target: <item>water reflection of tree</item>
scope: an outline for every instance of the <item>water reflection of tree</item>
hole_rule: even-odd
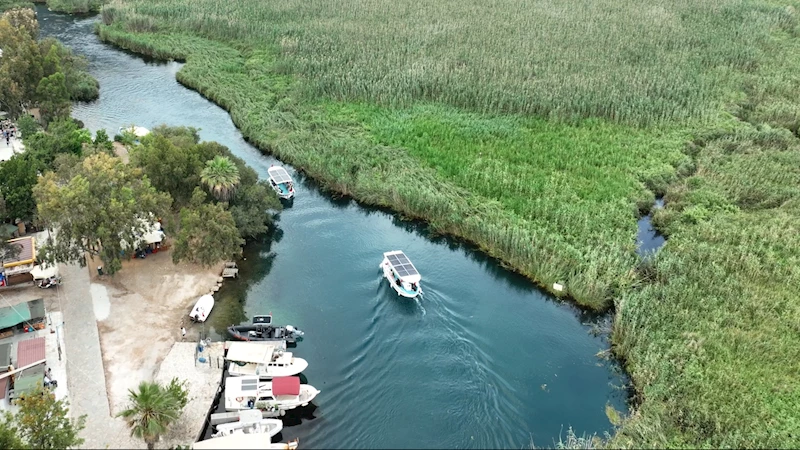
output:
[[[222,288],[215,295],[215,304],[213,313],[209,316],[206,329],[212,338],[221,339],[227,337],[227,327],[233,324],[238,324],[250,322],[251,318],[245,314],[245,305],[249,291],[269,274],[272,268],[276,254],[271,252],[272,243],[280,241],[284,233],[280,228],[274,227],[268,233],[246,244],[243,251],[243,258],[237,262],[239,269],[239,277],[235,279],[229,279],[224,282]]]

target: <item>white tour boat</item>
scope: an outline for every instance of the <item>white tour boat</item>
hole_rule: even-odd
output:
[[[271,166],[268,170],[271,185],[279,197],[283,199],[290,199],[294,197],[295,192],[292,179],[284,168],[280,166]]]
[[[299,440],[295,439],[286,443],[271,443],[271,437],[267,434],[254,433],[254,434],[235,433],[230,435],[213,438],[197,442],[192,444],[192,448],[198,450],[225,450],[229,449],[250,450],[294,450],[298,448]]]
[[[257,376],[264,381],[276,377],[283,377],[296,375],[308,368],[308,363],[305,359],[296,357],[290,352],[286,352],[286,341],[273,341],[269,342],[232,342],[225,357],[230,362],[228,371],[231,376]]]
[[[247,410],[239,412],[239,421],[216,425],[216,431],[211,437],[219,437],[228,436],[234,434],[266,434],[270,438],[279,433],[283,427],[283,422],[279,419],[269,419],[262,418],[262,413],[258,410]]]
[[[270,381],[262,381],[256,376],[238,376],[225,378],[225,411],[237,411],[249,409],[254,409],[270,411],[277,411],[282,415],[287,410],[308,405],[320,391],[310,385],[300,384],[300,378],[295,376],[274,378]]]
[[[383,271],[385,277],[396,292],[403,297],[412,298],[416,297],[422,293],[420,284],[421,278],[420,274],[408,258],[402,251],[397,250],[384,253],[384,258],[380,267]]]
[[[205,294],[199,298],[191,312],[190,311],[189,317],[194,321],[201,322],[205,322],[208,316],[213,308],[215,302],[213,296],[210,294]]]

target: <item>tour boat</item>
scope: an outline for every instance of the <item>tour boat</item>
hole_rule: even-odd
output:
[[[283,422],[279,419],[265,419],[261,417],[261,411],[257,410],[245,410],[240,412],[240,420],[238,421],[216,425],[216,431],[211,437],[219,437],[228,436],[234,434],[256,434],[267,435],[269,439],[279,433],[283,427]]]
[[[380,266],[386,279],[388,280],[391,286],[399,295],[409,298],[414,298],[421,294],[422,290],[420,285],[421,277],[417,270],[408,258],[402,251],[397,250],[384,253],[384,258]]]
[[[272,323],[272,315],[266,315],[254,316],[251,325],[247,325],[231,326],[227,328],[229,334],[235,339],[243,341],[285,341],[289,344],[295,344],[298,340],[302,340],[304,332],[290,325],[284,326],[274,326]]]
[[[300,378],[296,376],[288,377],[277,377],[269,381],[262,381],[256,376],[226,377],[225,384],[225,410],[230,412],[251,409],[271,411],[277,411],[282,415],[288,410],[307,405],[313,400],[320,391],[310,385],[300,383]]]
[[[243,433],[235,433],[230,435],[212,438],[197,442],[191,445],[194,450],[221,450],[225,449],[270,450],[294,450],[298,448],[299,440],[295,439],[286,443],[271,443],[271,438],[268,434],[256,433],[247,434]]]
[[[268,170],[271,185],[279,197],[283,199],[290,199],[294,197],[295,192],[292,179],[284,168],[280,166],[271,166]]]
[[[207,294],[200,297],[196,303],[189,316],[193,321],[201,322],[205,322],[208,316],[213,308],[215,302],[213,297],[211,294]]]
[[[230,361],[228,373],[232,376],[258,376],[262,381],[278,377],[292,376],[300,373],[308,367],[308,363],[305,359],[296,357],[290,352],[286,352],[286,341],[273,341],[271,342],[234,342],[230,344],[225,359]]]

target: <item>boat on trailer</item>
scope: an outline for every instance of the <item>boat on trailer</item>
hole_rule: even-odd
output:
[[[208,316],[213,308],[215,301],[211,294],[205,294],[199,298],[191,312],[190,311],[189,316],[193,321],[200,322],[205,322]]]
[[[392,288],[396,291],[398,295],[409,298],[414,298],[422,293],[422,289],[420,285],[421,277],[418,271],[405,254],[399,250],[387,252],[383,254],[384,258],[380,266],[383,272],[384,276],[389,282]]]
[[[295,344],[298,340],[302,340],[304,332],[290,325],[284,326],[273,326],[271,314],[265,315],[254,316],[251,325],[240,325],[236,326],[232,325],[228,327],[228,333],[235,339],[243,341],[286,341],[287,344]]]
[[[270,180],[270,184],[280,198],[287,200],[293,198],[295,193],[293,181],[284,167],[272,165],[268,170]]]
[[[234,434],[266,434],[270,438],[279,433],[283,427],[283,422],[279,419],[263,418],[260,410],[245,410],[240,412],[240,421],[227,423],[216,425],[216,431],[211,437],[219,437],[228,436]]]
[[[320,391],[310,385],[300,383],[300,378],[296,376],[288,377],[277,377],[269,381],[261,381],[257,376],[244,376],[240,377],[229,377],[225,379],[225,396],[224,403],[226,411],[238,411],[252,409],[271,411],[277,411],[282,415],[288,410],[307,405],[313,400]]]
[[[308,367],[308,363],[305,359],[296,357],[290,352],[286,352],[286,341],[273,341],[269,342],[231,342],[224,359],[229,361],[228,373],[232,376],[258,376],[262,381],[278,377],[292,376],[300,373]]]

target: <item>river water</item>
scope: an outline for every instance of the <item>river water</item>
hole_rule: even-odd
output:
[[[322,392],[298,421],[283,429],[284,438],[299,437],[303,448],[354,448],[519,448],[552,446],[570,425],[579,434],[602,433],[612,428],[604,412],[605,404],[625,409],[624,380],[616,363],[598,358],[595,354],[609,347],[606,339],[593,333],[592,319],[571,306],[553,300],[523,278],[501,268],[496,262],[465,246],[446,239],[429,237],[424,226],[401,221],[390,215],[321,193],[314,183],[287,167],[298,182],[295,203],[279,215],[278,229],[262,242],[247,244],[240,280],[226,282],[206,326],[213,337],[223,337],[225,325],[249,321],[251,315],[272,312],[277,323],[293,324],[307,333],[294,352],[310,362],[304,377]],[[150,128],[161,123],[199,127],[202,139],[222,142],[265,178],[268,166],[278,162],[245,142],[225,111],[174,80],[181,64],[150,61],[101,43],[92,32],[95,19],[54,14],[39,6],[38,11],[42,36],[55,36],[89,59],[91,72],[101,83],[100,99],[91,103],[74,105],[73,115],[93,131],[105,128],[111,136],[122,126],[133,124]],[[425,294],[418,301],[398,298],[378,273],[383,251],[404,249],[422,274]]]

